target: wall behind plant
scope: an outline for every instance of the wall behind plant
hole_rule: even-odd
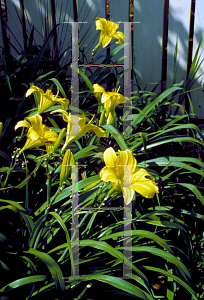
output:
[[[56,24],[60,24],[57,28],[56,33],[49,44],[53,54],[53,59],[55,59],[56,53],[64,53],[60,62],[63,66],[71,59],[71,23],[64,23],[77,20],[84,23],[79,23],[79,42],[81,49],[81,53],[85,53],[88,60],[83,63],[88,63],[91,58],[91,51],[98,42],[99,32],[95,31],[95,17],[109,18],[113,22],[127,22],[131,20],[135,22],[132,27],[133,32],[132,39],[132,43],[135,56],[135,63],[137,70],[138,82],[141,88],[152,89],[157,82],[158,84],[157,91],[161,91],[173,84],[173,79],[175,76],[175,69],[174,54],[176,41],[178,46],[177,55],[177,83],[182,80],[186,80],[187,72],[203,34],[204,30],[204,4],[203,0],[150,0],[146,1],[140,0],[102,0],[98,1],[88,0],[84,1],[80,0],[59,1],[51,0],[1,0],[1,17],[0,42],[1,50],[5,49],[6,38],[10,44],[9,50],[12,56],[16,57],[25,49],[25,45],[28,45],[31,32],[34,25],[34,43],[37,45],[42,45],[43,41]],[[192,95],[195,118],[204,119],[204,95],[201,88],[195,91]],[[193,86],[194,89],[203,86],[204,77],[200,74],[204,73],[204,64],[201,65],[196,77],[200,76]],[[200,61],[204,58],[204,47],[202,41],[200,49],[201,56]],[[98,52],[105,56],[108,50],[101,47]],[[137,89],[135,78],[133,81],[133,90]],[[120,31],[124,30],[124,24],[120,23]],[[110,47],[110,52],[115,46],[114,42]],[[118,58],[122,55],[118,52]]]

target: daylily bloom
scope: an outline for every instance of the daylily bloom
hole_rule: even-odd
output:
[[[102,130],[102,129],[95,125],[89,123],[94,119],[92,117],[91,121],[87,124],[85,124],[86,120],[85,116],[81,117],[80,117],[76,115],[72,115],[61,109],[58,110],[52,111],[51,114],[56,113],[61,113],[64,121],[67,122],[67,131],[65,143],[63,147],[62,146],[62,150],[63,152],[66,147],[66,146],[72,142],[77,140],[91,130],[99,137],[105,137],[106,135],[105,131]]]
[[[38,113],[40,114],[47,110],[58,102],[61,104],[63,109],[67,109],[67,107],[65,106],[69,105],[69,100],[65,98],[59,98],[57,94],[55,97],[50,89],[45,90],[47,91],[45,93],[43,90],[36,86],[32,86],[27,90],[26,94],[26,98],[27,97],[32,94],[32,93],[37,92],[38,98]]]
[[[154,177],[149,174],[145,169],[141,168],[136,168],[137,162],[132,153],[132,151],[128,150],[122,151],[118,150],[118,158],[112,146],[111,148],[106,149],[104,153],[104,160],[106,165],[99,173],[101,180],[112,183],[112,191],[116,190],[117,191],[122,191],[124,199],[126,205],[132,201],[134,195],[134,191],[140,194],[146,198],[151,198],[156,194],[154,193],[159,193],[159,190],[155,183]]]
[[[30,117],[27,117],[25,121],[20,121],[16,124],[15,129],[16,130],[20,127],[27,127],[28,129],[27,136],[27,140],[24,146],[21,150],[20,153],[21,153],[25,150],[31,148],[37,148],[41,146],[46,146],[47,153],[48,152],[50,152],[58,137],[57,133],[42,123],[42,117],[37,114]]]
[[[107,124],[112,124],[114,120],[115,116],[115,110],[116,106],[129,100],[130,102],[129,98],[125,97],[123,97],[123,95],[117,92],[116,89],[113,89],[112,92],[106,92],[104,88],[101,86],[97,84],[93,84],[94,92],[97,98],[101,93],[102,95],[101,102],[104,106],[106,112]]]
[[[99,45],[103,45],[102,46],[104,49],[112,40],[117,39],[119,40],[115,43],[117,44],[121,44],[124,42],[125,34],[119,31],[117,33],[118,27],[119,29],[119,24],[112,22],[103,18],[95,18],[97,19],[95,22],[96,26],[96,30],[101,30],[99,41]]]

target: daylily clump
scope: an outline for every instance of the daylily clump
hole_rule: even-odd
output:
[[[27,117],[25,121],[20,121],[16,124],[15,129],[16,130],[21,127],[25,127],[28,128],[27,136],[27,140],[24,146],[21,150],[20,153],[21,153],[25,150],[31,148],[37,148],[41,146],[46,146],[47,153],[48,152],[50,152],[53,146],[56,141],[58,136],[57,133],[42,123],[42,117],[37,114],[30,117]]]
[[[129,98],[125,97],[121,94],[116,91],[116,89],[113,89],[112,92],[106,92],[104,88],[101,86],[97,84],[93,84],[94,92],[96,97],[97,97],[102,94],[101,101],[101,102],[104,106],[105,111],[105,115],[107,122],[107,124],[112,124],[114,121],[116,117],[115,110],[116,106],[129,100],[130,102]],[[100,121],[100,126],[103,122],[103,115],[102,113]]]
[[[123,32],[117,31],[119,28],[119,24],[112,22],[103,18],[95,18],[97,19],[95,22],[96,26],[96,30],[101,30],[99,41],[99,45],[102,45],[103,49],[104,48],[109,45],[110,42],[115,39],[117,39],[119,40],[115,43],[118,44],[122,44],[124,41],[125,36]]]
[[[87,133],[88,131],[92,130],[99,137],[105,137],[106,135],[105,131],[103,130],[99,127],[90,123],[93,119],[87,124],[86,125],[86,120],[85,116],[81,117],[80,117],[76,115],[72,115],[71,113],[67,113],[66,111],[60,109],[58,110],[52,111],[51,114],[56,113],[61,113],[64,121],[67,122],[67,131],[65,143],[63,147],[62,146],[62,151],[72,142],[77,140]]]
[[[27,97],[32,94],[32,93],[37,92],[38,98],[38,113],[40,114],[44,112],[57,103],[59,103],[61,104],[63,109],[67,109],[67,107],[69,104],[69,100],[65,98],[61,98],[57,96],[59,95],[53,95],[52,91],[49,89],[47,89],[45,93],[43,90],[36,86],[33,86],[29,88],[26,93],[26,97]]]
[[[106,165],[100,172],[100,177],[103,181],[112,183],[112,191],[122,191],[124,199],[126,205],[132,201],[134,195],[134,191],[140,194],[146,198],[151,198],[156,194],[154,193],[159,193],[159,188],[155,185],[155,181],[154,177],[149,174],[145,169],[141,168],[137,168],[137,162],[130,150],[118,151],[118,158],[112,146],[111,148],[106,149],[104,153],[104,160]]]

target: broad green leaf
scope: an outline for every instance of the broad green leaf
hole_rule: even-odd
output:
[[[69,254],[71,259],[71,264],[74,276],[75,276],[75,270],[73,257],[71,243],[68,231],[66,226],[63,220],[58,214],[54,212],[50,212],[49,214],[54,216],[55,218],[56,219],[63,229],[65,233],[68,246],[69,250]]]
[[[188,189],[192,192],[193,192],[197,199],[201,201],[200,202],[204,205],[204,199],[202,195],[195,185],[188,183],[177,183],[175,184],[180,185]]]
[[[135,296],[140,298],[141,299],[150,300],[154,300],[153,296],[149,293],[146,292],[140,288],[135,285],[134,285],[123,279],[112,276],[106,275],[86,275],[86,279],[84,280],[96,280],[107,283],[108,284],[113,286],[120,290],[122,290]],[[83,275],[81,278],[83,279]]]
[[[32,276],[31,276],[19,279],[14,281],[3,287],[0,291],[2,293],[5,295],[8,292],[16,288],[21,287],[27,284],[39,282],[45,281],[47,280],[47,276],[45,275],[34,275]]]
[[[123,151],[127,149],[128,149],[128,147],[125,142],[121,134],[111,125],[103,125],[102,127],[112,134],[113,138],[114,137],[121,149]]]
[[[22,251],[27,254],[31,254],[37,257],[46,265],[49,270],[51,274],[54,279],[56,290],[59,294],[63,293],[65,290],[65,283],[63,278],[63,274],[59,266],[56,262],[51,256],[47,254],[32,248],[31,248],[27,251]]]
[[[172,252],[171,249],[166,242],[166,241],[155,234],[153,232],[144,230],[133,230],[129,231],[125,231],[125,236],[129,235],[132,238],[136,236],[144,238],[152,239],[153,240],[158,244],[170,252]],[[112,234],[104,236],[99,240],[104,240],[112,238],[113,240],[115,237],[124,236],[124,232],[117,232]]]
[[[180,90],[182,89],[179,87],[171,87],[165,91],[149,104],[133,119],[132,126],[134,127],[142,122],[144,118],[150,111],[154,110],[155,106],[157,105],[168,96],[175,91]]]
[[[137,273],[143,280],[146,285],[146,287],[149,291],[151,290],[147,279],[145,275],[136,267],[125,257],[123,255],[123,253],[122,253],[105,242],[90,240],[80,240],[79,242],[79,246],[85,247],[86,246],[92,247],[97,249],[102,250],[117,258],[121,260],[121,262],[123,261]]]
[[[31,217],[28,215],[26,211],[21,205],[14,201],[8,200],[4,200],[0,199],[0,202],[7,203],[10,205],[11,205],[16,208],[16,212],[17,211],[20,213],[24,220],[26,224],[30,234],[31,234],[32,231],[34,227],[34,224]]]
[[[198,300],[198,299],[195,293],[191,287],[186,283],[178,277],[172,274],[165,270],[159,268],[148,266],[142,266],[148,270],[165,275],[165,276],[170,277],[177,282],[187,290],[190,292],[193,297],[193,299]]]
[[[64,91],[64,90],[59,81],[55,78],[50,78],[52,79],[48,79],[54,82],[62,94],[64,98],[68,98],[67,97]]]
[[[175,256],[171,254],[166,251],[157,248],[146,246],[133,246],[131,247],[119,247],[116,249],[123,249],[130,250],[138,252],[148,252],[159,257],[161,257],[165,260],[170,262],[177,266],[180,272],[187,281],[192,278],[188,270],[184,264]]]

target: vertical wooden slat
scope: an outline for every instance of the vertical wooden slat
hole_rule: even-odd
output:
[[[134,20],[134,0],[130,0],[129,3],[129,22],[131,22],[131,34],[132,50],[131,52],[132,56],[132,62],[131,77],[131,85],[133,82],[133,62],[134,64],[133,57],[133,52],[134,38],[133,40],[134,36],[133,32],[134,28],[134,22],[133,24]]]
[[[193,44],[194,29],[195,17],[195,8],[196,0],[191,0],[191,8],[190,19],[189,32],[188,49],[187,65],[187,69],[186,80],[187,80],[192,63]],[[185,102],[185,108],[187,112],[188,114],[189,112],[190,107],[189,106],[189,102],[187,97],[186,95]]]
[[[133,32],[134,25],[133,27],[134,17],[134,0],[129,0],[129,22],[133,22],[131,24],[131,29]]]
[[[24,44],[24,49],[27,50],[27,40],[26,25],[25,19],[24,6],[24,0],[20,0],[20,6],[21,22],[23,34]]]
[[[106,20],[110,20],[110,0],[106,0],[105,2],[105,6]],[[110,45],[107,46],[106,55],[108,56],[110,53]]]
[[[51,5],[52,21],[52,26],[53,28],[56,27],[56,11],[55,4],[55,0],[51,0]],[[53,39],[53,45],[54,59],[56,58],[57,54],[57,35],[56,28],[55,29]]]
[[[195,8],[196,0],[191,0],[191,9],[190,18],[189,33],[188,50],[187,67],[187,78],[189,73],[191,67],[192,61],[193,45],[194,26],[195,20]]]
[[[162,49],[162,60],[161,77],[161,92],[162,92],[166,89],[167,73],[167,52],[168,34],[168,28],[169,10],[169,0],[164,0],[164,5],[163,22],[163,32]]]
[[[0,10],[1,24],[2,32],[4,47],[4,53],[8,55],[10,54],[10,50],[9,41],[7,34],[7,29],[6,31],[8,18],[7,15],[7,9],[6,0],[2,0],[0,3]]]
[[[73,0],[73,13],[74,21],[75,23],[78,19],[78,9],[77,0]]]

